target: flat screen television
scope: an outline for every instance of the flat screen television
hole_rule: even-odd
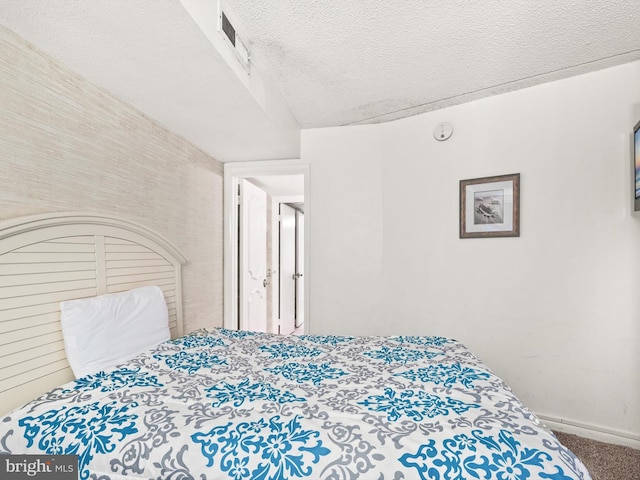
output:
[[[634,127],[633,137],[633,142],[634,146],[633,150],[634,158],[633,157],[634,167],[635,181],[634,185],[635,189],[634,211],[640,211],[640,121]]]

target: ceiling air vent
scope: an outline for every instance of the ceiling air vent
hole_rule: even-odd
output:
[[[235,36],[236,38],[236,33],[234,28],[231,23],[226,16],[224,12],[222,12],[222,29],[228,39],[235,48],[236,41]]]
[[[220,10],[220,28],[222,32],[222,36],[227,40],[235,56],[249,74],[250,54],[248,49],[237,33],[235,29],[224,12]]]

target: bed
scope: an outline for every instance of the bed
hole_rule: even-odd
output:
[[[0,337],[0,398],[4,413],[0,411],[0,454],[76,454],[81,479],[227,479],[457,479],[590,479],[585,468],[486,365],[458,341],[437,336],[348,337],[344,336],[287,336],[213,328],[183,334],[180,292],[180,267],[186,260],[166,239],[137,225],[103,216],[60,214],[13,221],[0,226],[0,265],[50,264],[60,260],[59,245],[75,245],[78,237],[93,250],[92,287],[67,285],[61,294],[27,293],[47,275],[2,286],[0,304]],[[69,367],[59,322],[60,310],[56,304],[86,297],[118,295],[142,288],[159,288],[166,302],[171,338],[138,353],[127,361],[75,378]],[[30,348],[23,349],[18,362],[4,346],[40,338],[38,324],[55,331],[54,345],[29,356]],[[22,311],[42,302],[45,294],[49,306],[46,318],[22,330],[24,339],[18,339],[16,325],[31,318]],[[14,253],[42,254],[24,263]],[[111,257],[105,245],[119,245],[117,259]],[[12,267],[7,277],[34,274]],[[161,263],[162,276],[145,270]],[[46,290],[56,290],[57,279],[48,279]],[[55,260],[40,250],[55,250]],[[16,298],[31,297],[35,298],[16,304]]]

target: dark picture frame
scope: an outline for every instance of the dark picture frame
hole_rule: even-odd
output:
[[[640,211],[640,122],[636,123],[633,129],[633,154],[634,176],[634,211]]]
[[[520,237],[520,173],[464,180],[460,180],[460,238],[515,237]]]

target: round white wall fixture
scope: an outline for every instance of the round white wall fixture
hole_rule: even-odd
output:
[[[446,122],[442,122],[437,125],[434,130],[433,133],[434,138],[439,141],[444,141],[450,138],[453,132],[453,128],[451,124]]]

